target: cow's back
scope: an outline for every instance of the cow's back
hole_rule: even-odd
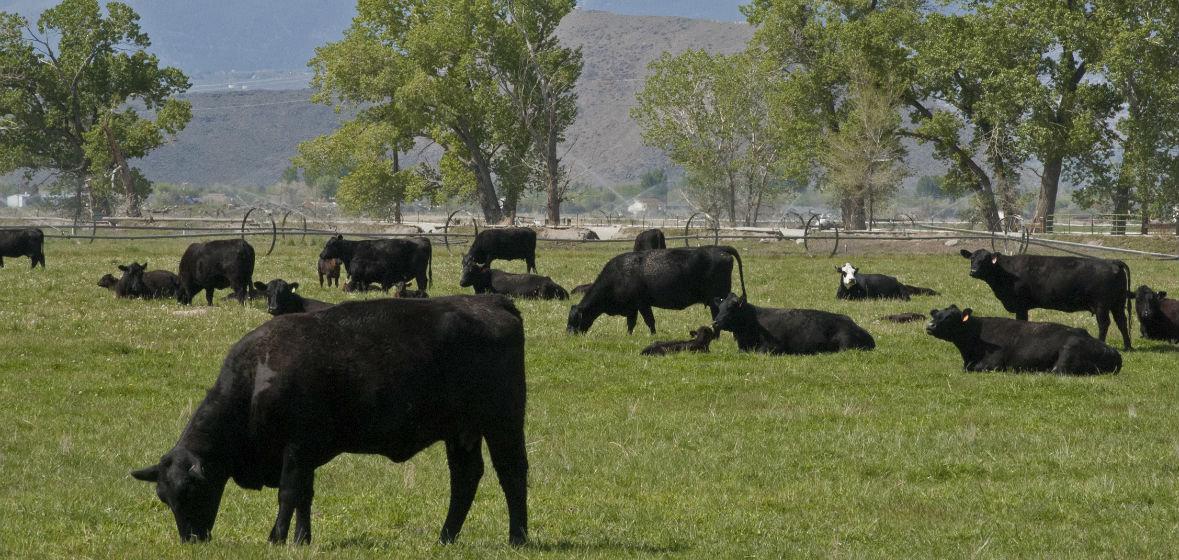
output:
[[[756,319],[761,328],[773,338],[773,347],[762,349],[776,353],[805,354],[840,351],[850,349],[873,349],[875,345],[874,339],[868,332],[853,321],[849,316],[820,310],[789,308],[785,309],[758,307],[756,311]]]
[[[670,309],[682,309],[698,303],[706,302],[715,297],[723,297],[731,291],[731,278],[733,258],[725,252],[696,248],[674,248],[625,253],[616,257],[611,262],[616,264],[617,273],[622,280],[615,289],[617,297],[624,301],[636,301],[652,306]]]
[[[510,300],[497,296],[451,296],[426,300],[386,299],[343,303],[319,312],[278,316],[243,337],[228,353],[219,382],[236,386],[233,392],[251,395],[249,422],[250,439],[262,446],[268,463],[281,462],[275,455],[291,437],[307,438],[307,446],[327,455],[349,452],[382,454],[401,461],[453,431],[456,422],[470,422],[481,426],[511,424],[503,429],[522,429],[524,402],[524,336],[522,319]]]
[[[1001,300],[1012,299],[1038,307],[1067,311],[1095,311],[1095,301],[1105,304],[1110,308],[1117,308],[1124,302],[1129,280],[1123,271],[1127,269],[1122,261],[1092,258],[1033,255],[1003,256],[1000,262],[1002,269],[1014,277],[1010,293],[1002,294],[1000,288],[992,285]],[[1005,306],[1009,305],[1009,301],[1003,301]]]

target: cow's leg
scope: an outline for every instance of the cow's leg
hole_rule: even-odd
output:
[[[247,298],[250,287],[249,282],[239,287],[234,287],[236,299],[238,300],[239,305],[244,305],[244,302]]]
[[[490,456],[500,484],[506,497],[509,514],[509,538],[511,545],[523,545],[527,536],[527,477],[528,465],[523,427],[519,426],[512,429],[485,434]]]
[[[1120,306],[1116,307],[1112,308],[1113,318],[1117,326],[1123,337],[1124,347],[1125,350],[1132,350],[1126,311]]]
[[[452,543],[460,532],[474,499],[484,468],[481,450],[481,440],[477,435],[466,433],[447,439],[446,445],[451,487],[450,502],[447,515],[439,539],[443,543]]]
[[[318,271],[319,284],[321,288],[323,288],[324,282],[324,275],[322,271]],[[329,278],[329,288],[330,286],[330,276]]]
[[[640,308],[640,312],[645,323],[650,330],[652,335],[656,333],[655,326],[655,321],[652,310],[651,306],[645,306]]]
[[[0,259],[0,268],[4,268],[3,259],[1,256]]]
[[[1028,311],[1027,309],[1023,309],[1015,311],[1016,319],[1023,321],[1029,321]]]
[[[210,287],[211,288],[206,288],[205,292],[207,303],[207,305],[212,306],[213,304],[213,299],[214,289]]]
[[[279,507],[276,521],[269,537],[270,542],[277,544],[286,543],[291,517],[295,515],[295,529],[294,540],[295,544],[308,544],[311,540],[310,510],[314,492],[314,466],[301,459],[298,447],[291,445],[285,450],[278,494]]]
[[[526,262],[527,266],[526,269],[526,273],[530,272],[536,274],[537,270],[535,263],[535,255],[526,257]]]
[[[1110,322],[1109,309],[1098,309],[1094,314],[1096,318],[1099,330],[1099,334],[1098,339],[1105,342]]]
[[[628,334],[633,334],[633,330],[637,322],[637,310],[632,310],[627,313],[626,318],[627,324]]]

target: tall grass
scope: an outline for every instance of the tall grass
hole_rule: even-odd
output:
[[[921,323],[880,322],[881,315],[959,305],[982,315],[1007,316],[984,283],[967,278],[967,262],[956,254],[863,256],[850,259],[865,272],[887,273],[944,294],[905,302],[835,302],[838,259],[808,259],[794,243],[741,244],[749,296],[758,305],[819,308],[848,314],[877,338],[876,351],[800,357],[739,354],[729,333],[712,344],[712,354],[644,357],[637,352],[652,340],[681,338],[710,319],[702,306],[682,311],[655,310],[658,335],[626,335],[623,318],[603,316],[584,337],[564,333],[569,302],[518,301],[527,331],[530,545],[518,550],[507,546],[507,510],[490,465],[458,544],[443,547],[434,543],[448,504],[448,474],[439,445],[398,466],[378,456],[343,456],[317,470],[312,546],[274,548],[265,541],[276,512],[276,492],[228,487],[211,543],[180,544],[170,512],[128,471],[153,463],[174,443],[233,342],[268,319],[262,303],[183,307],[172,301],[124,301],[94,284],[100,276],[133,259],[174,270],[187,241],[134,241],[95,243],[51,239],[46,244],[47,268],[29,271],[26,259],[6,259],[0,284],[0,556],[49,558],[496,557],[1037,557],[1175,557],[1179,517],[1179,390],[1176,346],[1137,338],[1120,375],[1083,378],[1001,373],[965,374],[955,348],[924,334]],[[282,241],[271,256],[258,256],[255,279],[295,279],[306,296],[332,301],[365,297],[317,287],[314,262],[323,240]],[[621,246],[574,247],[541,246],[540,271],[568,288],[590,280]],[[1176,292],[1177,263],[1130,259],[1135,281]],[[459,256],[436,246],[432,296],[458,292]],[[1096,331],[1093,316],[1033,310],[1032,320],[1053,320]],[[519,273],[522,262],[495,265]]]

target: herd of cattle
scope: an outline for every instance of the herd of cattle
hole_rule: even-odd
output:
[[[174,298],[186,305],[203,290],[209,305],[216,289],[230,288],[239,304],[249,297],[266,297],[273,319],[248,333],[230,349],[218,377],[176,443],[157,464],[131,473],[135,478],[156,483],[157,497],[171,508],[182,541],[209,539],[225,484],[231,478],[243,488],[279,487],[279,513],[269,537],[272,542],[286,542],[294,516],[294,542],[309,543],[314,470],[341,453],[382,454],[400,463],[439,440],[445,443],[451,482],[451,500],[439,540],[450,542],[459,534],[483,472],[481,445],[485,440],[508,505],[510,542],[523,543],[527,533],[527,462],[524,434],[525,388],[523,319],[509,297],[568,300],[570,293],[547,277],[491,269],[493,260],[524,259],[527,272],[535,272],[536,234],[530,229],[516,228],[479,231],[462,263],[461,287],[472,287],[477,294],[428,298],[432,277],[431,244],[427,238],[350,241],[338,235],[328,240],[318,258],[319,281],[338,285],[341,267],[349,278],[344,290],[397,289],[398,298],[332,304],[297,295],[298,282],[253,282],[254,250],[242,239],[190,244],[180,260],[178,273],[147,269],[147,263],[119,266],[122,276],[105,275],[98,283],[125,298]],[[975,316],[970,308],[931,310],[926,332],[957,347],[967,371],[1045,371],[1066,374],[1094,374],[1120,371],[1122,355],[1104,342],[1112,315],[1127,350],[1131,348],[1127,315],[1136,301],[1142,336],[1179,343],[1179,302],[1144,285],[1130,293],[1130,270],[1121,260],[1021,255],[962,250],[971,277],[985,281],[1015,319]],[[685,351],[705,352],[722,331],[731,331],[741,351],[805,354],[876,348],[872,335],[846,315],[819,310],[760,307],[748,302],[740,253],[729,246],[668,249],[660,230],[640,233],[632,250],[607,261],[593,283],[573,289],[583,297],[569,309],[567,332],[584,334],[601,315],[624,316],[630,333],[640,317],[655,334],[653,308],[682,309],[701,303],[709,308],[713,322],[691,332],[692,340],[654,342],[641,352],[649,356]],[[901,299],[938,293],[882,274],[864,274],[849,263],[837,268],[839,300]],[[0,230],[0,258],[26,256],[45,267],[40,229]],[[1096,339],[1082,329],[1026,319],[1031,308],[1093,312],[1100,328]],[[741,296],[730,289],[734,261],[738,268]],[[888,317],[901,322],[925,317],[911,313]]]

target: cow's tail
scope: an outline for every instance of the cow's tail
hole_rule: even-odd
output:
[[[934,290],[927,288],[912,286],[908,285],[904,285],[904,288],[907,294],[911,296],[915,295],[930,296],[937,296],[941,294]]]
[[[746,289],[743,274],[743,266],[741,258],[738,251],[734,247],[728,246],[719,246],[718,248],[734,257],[738,263],[740,280],[742,292],[741,296],[744,300],[746,297]]]
[[[1132,331],[1132,325],[1133,313],[1132,306],[1134,298],[1130,296],[1132,283],[1130,269],[1124,262],[1119,260],[1117,264],[1124,273],[1125,277],[1125,289],[1123,292],[1126,296],[1126,302],[1125,300],[1126,310],[1127,334]]]

